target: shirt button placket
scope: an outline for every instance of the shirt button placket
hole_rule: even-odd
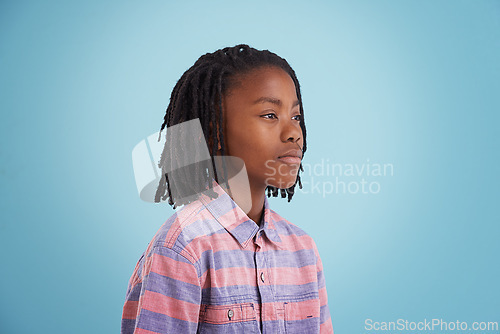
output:
[[[264,321],[265,319],[266,306],[265,306],[264,302],[267,298],[266,292],[267,293],[265,282],[265,276],[263,270],[265,267],[264,255],[262,251],[262,245],[256,242],[255,265],[257,277],[257,282],[258,292],[260,296],[260,317],[259,321]],[[265,325],[264,323],[261,323],[261,330],[266,333]],[[257,240],[262,241],[258,233],[259,237]]]

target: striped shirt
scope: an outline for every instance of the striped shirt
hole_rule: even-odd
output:
[[[122,317],[121,333],[151,334],[157,333],[333,333],[321,260],[315,244],[311,237],[270,209],[267,197],[264,202],[264,213],[259,225],[249,218],[243,211],[219,185],[214,183],[218,198],[214,199],[202,194],[199,199],[184,206],[162,225],[139,260],[129,282]]]

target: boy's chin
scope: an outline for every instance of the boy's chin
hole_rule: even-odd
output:
[[[270,186],[272,186],[279,189],[287,189],[291,187],[295,184],[296,180],[297,179],[278,179],[280,180],[272,179],[274,180],[270,180],[266,183]]]

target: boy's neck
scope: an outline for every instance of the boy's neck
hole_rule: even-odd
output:
[[[229,179],[230,192],[222,184],[222,186],[232,199],[247,215],[251,219],[258,225],[260,224],[264,209],[265,192],[265,188],[249,185],[248,180],[238,180],[238,178]]]
[[[260,224],[264,209],[265,189],[261,189],[259,190],[251,191],[252,202],[252,206],[251,210],[247,213],[247,216],[251,219],[258,225]]]

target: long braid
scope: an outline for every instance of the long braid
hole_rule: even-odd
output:
[[[172,171],[172,162],[180,158],[186,151],[181,138],[188,138],[189,134],[182,133],[180,138],[171,138],[167,129],[167,140],[159,161],[158,166],[162,169],[162,173],[155,196],[155,202],[168,199],[168,203],[174,207],[188,203],[182,201],[185,195],[182,191],[208,190],[210,195],[216,195],[210,187],[210,169],[217,170],[214,158],[220,145],[221,156],[225,156],[226,150],[224,141],[222,99],[227,90],[231,88],[235,76],[244,74],[254,69],[264,66],[275,66],[281,68],[290,75],[296,88],[296,92],[300,105],[300,125],[303,137],[303,146],[302,153],[306,153],[306,131],[302,101],[299,83],[295,73],[286,60],[267,50],[257,50],[245,44],[240,44],[233,47],[227,47],[202,56],[183,74],[174,87],[170,97],[170,102],[165,113],[158,140],[159,142],[163,130],[177,124],[198,118],[203,130],[205,142],[210,143],[209,150],[212,157],[211,161],[198,163],[180,170]],[[280,193],[282,198],[287,197],[289,202],[293,196],[297,184],[302,188],[299,172],[303,170],[302,163],[297,174],[297,179],[294,185],[286,189],[281,189],[271,186],[266,187],[268,197],[272,196],[277,197]],[[224,180],[227,180],[227,172],[224,158],[223,161]],[[171,145],[171,142],[176,142],[180,145]],[[179,198],[175,198],[174,194],[179,194]]]

